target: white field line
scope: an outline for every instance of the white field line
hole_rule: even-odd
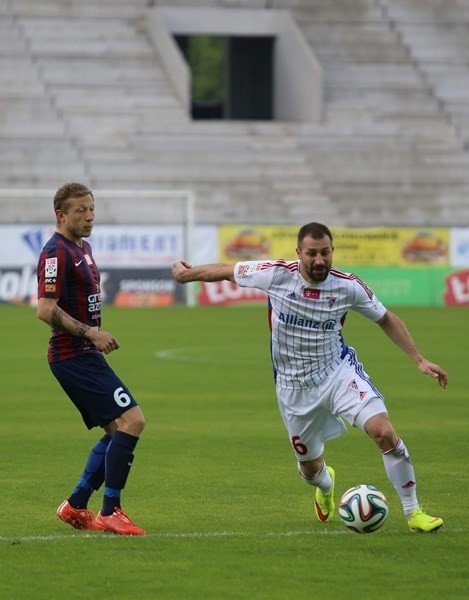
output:
[[[250,532],[219,531],[209,532],[160,532],[148,533],[141,538],[188,539],[232,538],[276,538],[321,535],[334,535],[351,534],[345,529],[342,531],[329,531],[314,532],[310,530],[300,531],[274,532],[260,532],[262,533]],[[116,536],[112,534],[98,532],[92,533],[83,531],[79,533],[63,534],[38,535],[26,536],[0,536],[0,541],[16,542],[31,541],[60,541],[70,539],[81,539],[85,538],[92,539],[117,539],[122,537],[135,539],[140,536]]]
[[[241,357],[229,356],[223,356],[222,347],[213,347],[187,348],[182,347],[178,348],[173,348],[154,351],[154,357],[158,360],[162,360],[189,363],[230,364],[247,364],[251,365],[255,363],[262,363],[261,359],[255,360]]]
[[[321,530],[288,531],[284,532],[237,532],[233,531],[195,532],[163,532],[148,533],[140,538],[139,536],[117,536],[100,532],[90,533],[53,534],[47,535],[15,536],[0,536],[0,542],[16,543],[42,541],[64,541],[72,539],[123,539],[143,539],[147,538],[164,539],[200,539],[223,538],[277,538],[310,536],[315,537],[339,536],[346,535],[356,537],[353,533],[345,529],[337,531]],[[387,534],[396,535],[411,533],[404,528],[400,529],[381,531],[379,535]],[[447,533],[456,534],[468,534],[467,529],[452,529]],[[444,530],[438,532],[434,535],[445,535]]]

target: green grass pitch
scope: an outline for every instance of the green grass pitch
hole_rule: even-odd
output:
[[[148,420],[123,498],[123,507],[149,534],[143,538],[126,538],[76,531],[55,519],[55,509],[73,487],[99,431],[88,432],[51,375],[45,360],[48,331],[29,306],[0,306],[2,383],[1,460],[0,596],[3,600],[124,599],[152,600],[295,599],[425,600],[468,598],[468,505],[469,477],[467,309],[398,309],[423,353],[449,370],[450,384],[446,391],[420,372],[372,323],[350,313],[343,333],[347,342],[356,347],[368,373],[385,395],[393,423],[410,450],[417,473],[419,498],[427,511],[445,518],[445,529],[432,535],[410,533],[403,518],[400,504],[385,475],[381,459],[372,442],[356,429],[326,446],[326,458],[337,472],[337,495],[356,483],[374,483],[387,495],[391,514],[382,529],[368,536],[348,532],[338,519],[325,525],[315,522],[312,505],[312,489],[301,481],[276,406],[270,362],[266,310],[262,307],[222,308],[104,309],[104,324],[122,344],[108,360],[134,392]],[[96,493],[89,508],[98,511],[101,497]]]

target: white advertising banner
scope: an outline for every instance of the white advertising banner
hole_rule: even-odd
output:
[[[169,268],[176,260],[189,258],[184,245],[184,229],[182,225],[168,226],[146,226],[96,225],[89,239],[93,249],[93,254],[100,269],[104,284],[107,278],[115,282],[123,278],[124,283],[117,284],[122,287],[130,282],[132,286],[152,285],[159,292],[156,303],[156,291],[151,300],[155,305],[163,303],[159,287],[163,284],[158,280],[163,279],[166,286],[170,283],[174,287]],[[55,227],[34,224],[24,225],[0,225],[0,302],[30,302],[35,298],[37,291],[36,267],[39,255],[44,245],[54,232]],[[197,264],[211,263],[218,261],[218,229],[215,225],[195,226],[193,234],[192,263]],[[119,295],[119,301],[135,302],[135,292],[132,288],[132,298],[122,300],[123,294]]]
[[[469,227],[465,228],[454,228],[450,230],[450,262],[451,266],[469,266]]]
[[[176,260],[187,257],[187,251],[184,247],[184,229],[182,225],[149,226],[95,225],[92,235],[88,240],[92,246],[94,258],[100,268],[122,267],[141,268],[169,266]],[[54,232],[54,226],[30,225],[0,225],[0,268],[35,266],[41,250],[44,245]],[[218,254],[218,235],[216,226],[196,226],[194,234],[193,262],[197,264],[215,262]]]
[[[0,268],[26,266],[34,266],[37,262],[40,252],[45,242],[54,233],[54,227],[49,227],[33,225],[4,225],[0,227]]]

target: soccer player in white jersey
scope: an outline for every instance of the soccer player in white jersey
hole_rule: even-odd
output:
[[[421,508],[417,497],[415,472],[406,447],[393,428],[382,395],[375,387],[359,361],[355,349],[346,345],[342,335],[342,326],[348,311],[352,310],[377,323],[383,331],[416,365],[420,372],[436,379],[441,387],[447,387],[448,377],[444,369],[422,356],[405,325],[397,315],[386,309],[366,284],[355,275],[337,270],[332,266],[333,238],[329,228],[313,221],[300,228],[297,241],[297,261],[271,260],[239,262],[233,265],[213,264],[193,267],[184,261],[175,262],[172,272],[178,282],[231,280],[241,286],[265,290],[269,298],[272,355],[279,409],[298,463],[299,474],[305,482],[316,487],[314,504],[318,521],[329,521],[334,515],[334,470],[324,462],[324,445],[327,440],[340,436],[346,429],[344,420],[366,432],[379,448],[387,475],[401,501],[405,517],[411,531],[432,532],[444,526],[442,518],[428,515]]]

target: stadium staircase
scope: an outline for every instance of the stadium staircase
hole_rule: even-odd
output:
[[[469,22],[469,11],[460,0],[275,0],[167,1],[167,5],[290,9],[323,66],[325,82],[324,111],[322,123],[191,121],[181,104],[146,33],[144,22],[150,0],[0,0],[0,97],[3,109],[0,124],[0,175],[3,187],[52,188],[67,180],[82,180],[96,189],[195,189],[198,222],[300,223],[315,219],[338,225],[452,225],[467,221],[469,181],[469,112],[466,106],[469,72],[466,65],[469,43],[463,37]]]

